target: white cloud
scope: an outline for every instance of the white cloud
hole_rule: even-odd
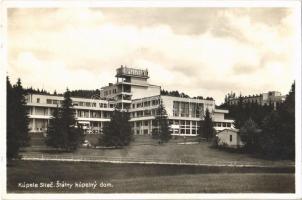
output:
[[[222,101],[225,94],[231,90],[239,92],[244,90],[246,94],[264,92],[268,90],[279,90],[284,93],[288,91],[293,78],[293,53],[295,28],[292,24],[293,18],[291,14],[284,17],[279,24],[271,25],[251,20],[251,16],[247,14],[239,17],[231,10],[220,12],[217,17],[224,20],[227,25],[226,31],[230,33],[231,37],[218,36],[213,33],[215,27],[210,26],[204,31],[199,34],[179,34],[167,23],[158,22],[148,26],[138,26],[134,21],[125,24],[117,23],[99,10],[83,9],[76,10],[70,9],[31,10],[17,9],[9,16],[9,75],[14,79],[20,76],[25,86],[42,87],[51,91],[55,89],[63,92],[67,86],[71,89],[96,89],[114,81],[115,69],[121,65],[131,66],[141,68],[148,68],[152,76],[150,79],[150,83],[160,85],[165,89],[173,90],[177,89],[193,96],[201,95],[206,96],[213,96],[218,102]],[[113,10],[111,15],[119,16],[119,12]],[[215,19],[210,18],[214,23]]]

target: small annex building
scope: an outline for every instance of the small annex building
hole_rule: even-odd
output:
[[[238,129],[223,129],[216,134],[218,146],[231,148],[235,148],[235,149],[243,147],[245,144],[241,139]]]

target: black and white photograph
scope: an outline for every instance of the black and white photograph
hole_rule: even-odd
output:
[[[67,199],[78,198],[164,198],[168,199],[179,198],[193,199],[208,198],[275,198],[296,199],[301,198],[301,18],[301,1],[261,1],[233,4],[227,1],[217,1],[213,4],[202,1],[189,2],[182,1],[160,2],[132,1],[115,3],[106,1],[98,1],[93,4],[48,1],[42,2],[24,1],[19,4],[6,0],[2,5],[2,25],[1,54],[3,61],[1,90],[2,94],[1,107],[2,153],[3,177],[2,195],[3,199],[42,198],[60,198],[67,193]]]

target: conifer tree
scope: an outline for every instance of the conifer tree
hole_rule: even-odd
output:
[[[154,129],[152,134],[156,136],[154,137],[160,139],[161,142],[168,142],[171,138],[171,134],[169,128],[168,122],[167,113],[163,104],[160,102],[159,106],[156,111],[155,124],[157,127],[158,128]]]
[[[259,130],[257,125],[250,117],[243,125],[240,130],[240,134],[242,141],[246,143],[245,146],[246,150],[249,152],[254,152],[258,149],[259,141]]]
[[[76,126],[75,114],[72,108],[73,106],[68,88],[64,94],[64,99],[61,107],[54,112],[53,117],[50,122],[48,128],[48,136],[46,140],[46,144],[50,146],[63,149],[67,151],[73,151],[77,149],[84,139],[83,130]]]
[[[207,107],[205,115],[204,120],[202,120],[200,121],[200,125],[198,131],[198,135],[203,138],[206,138],[206,142],[207,141],[213,137],[215,132],[213,126],[212,117],[211,119],[210,113],[208,109]]]
[[[7,116],[6,114],[7,122],[7,141],[6,139],[7,145],[7,159],[17,158],[18,156],[20,146],[19,139],[19,133],[20,133],[17,129],[15,125],[15,118],[16,114],[15,109],[15,103],[14,94],[13,88],[10,82],[8,76],[7,79],[7,105]]]
[[[25,94],[25,92],[22,86],[20,78],[19,78],[17,82],[13,87],[14,93],[13,91],[14,96],[15,106],[15,125],[18,130],[19,132],[20,130],[20,145],[23,146],[29,146],[30,138],[28,133],[29,131],[28,125],[29,125],[28,113],[26,105]]]
[[[103,131],[104,133],[101,137],[99,141],[100,145],[110,146],[121,147],[129,145],[132,139],[131,126],[130,127],[129,117],[129,113],[115,109],[111,116],[111,120],[105,124]]]
[[[28,133],[28,123],[29,123],[27,110],[26,105],[25,97],[25,93],[22,87],[21,81],[19,78],[17,82],[13,87],[11,84],[8,77],[7,78],[7,134],[7,158],[10,159],[19,157],[19,151],[20,147],[24,146],[28,146],[30,139]]]
[[[58,106],[54,111],[52,115],[52,117],[49,121],[49,124],[47,130],[47,136],[45,141],[47,146],[49,146],[57,148],[61,147],[62,141],[62,134],[60,126],[60,121],[59,110]]]
[[[68,88],[64,94],[64,99],[62,105],[60,117],[61,117],[61,124],[60,126],[62,130],[62,147],[67,150],[71,151],[76,150],[79,145],[83,142],[83,131],[75,126],[76,125],[75,114],[74,110],[72,108],[73,106],[72,101],[70,95],[70,90],[69,92]]]

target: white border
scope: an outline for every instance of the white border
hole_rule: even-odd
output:
[[[122,0],[114,1],[63,1],[55,0],[47,1],[7,0],[2,2],[1,3],[1,15],[2,19],[1,24],[3,24],[0,37],[2,58],[1,66],[1,78],[6,81],[6,71],[7,67],[6,56],[7,39],[6,30],[6,12],[8,8],[27,8],[50,7],[288,7],[295,8],[295,12],[297,17],[296,24],[299,29],[296,39],[297,43],[296,50],[296,120],[296,174],[295,178],[296,182],[296,190],[295,194],[257,193],[250,194],[246,193],[232,194],[227,193],[211,194],[198,194],[194,193],[188,194],[146,194],[148,193],[140,194],[66,194],[6,194],[6,150],[5,134],[1,134],[1,162],[1,169],[4,173],[0,173],[5,176],[1,178],[2,187],[1,188],[2,196],[6,199],[93,199],[173,199],[202,199],[200,198],[212,199],[296,199],[302,198],[301,188],[301,153],[301,68],[301,1],[297,0],[287,1],[283,0],[277,1],[240,1],[236,0],[230,1],[181,1],[177,0],[169,1],[168,0],[162,1],[145,1],[147,0],[137,1]],[[6,98],[2,98],[0,103],[1,119],[5,119],[6,107]],[[0,86],[1,92],[5,91],[5,82],[1,81]],[[0,123],[0,129],[6,131],[6,123]],[[2,97],[6,97],[5,93],[2,93]],[[3,189],[5,190],[5,194],[3,195]]]

